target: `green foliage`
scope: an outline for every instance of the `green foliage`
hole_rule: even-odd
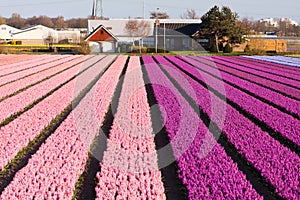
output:
[[[80,45],[80,47],[79,47],[74,50],[75,54],[80,54],[87,55],[91,53],[91,50],[88,43],[84,41],[82,41]]]
[[[218,48],[219,46],[219,51],[223,51],[224,48],[223,43],[219,43]]]
[[[251,51],[250,45],[248,43],[244,49],[245,54],[246,53],[250,53]]]
[[[132,53],[147,53],[147,47],[135,46],[130,47],[132,48],[131,54]]]
[[[5,47],[0,45],[0,54],[4,54],[6,52],[6,48]]]
[[[248,55],[266,55],[266,51],[262,48],[251,48],[250,45],[247,44],[244,50],[244,52]]]
[[[227,43],[224,48],[223,51],[225,53],[231,53],[233,49],[232,48],[229,43]]]
[[[200,35],[207,36],[214,39],[215,43],[216,46],[219,46],[219,43],[227,42],[233,44],[237,43],[241,43],[243,42],[243,38],[244,30],[237,22],[238,22],[238,14],[231,11],[232,10],[228,7],[224,7],[220,10],[218,6],[215,6],[209,10],[206,14],[201,17],[202,22],[201,24],[201,28],[199,31]]]
[[[213,44],[210,50],[210,52],[217,53],[218,51],[217,47],[214,43],[214,46]]]

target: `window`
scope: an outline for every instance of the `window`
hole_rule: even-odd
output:
[[[103,29],[102,31],[101,29],[100,34],[103,35],[104,33]]]

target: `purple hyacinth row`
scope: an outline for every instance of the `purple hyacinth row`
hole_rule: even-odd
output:
[[[269,73],[284,77],[288,79],[300,80],[300,75],[298,72],[298,74],[294,72],[291,70],[283,70],[277,67],[275,68],[274,66],[273,68],[268,66],[269,63],[262,64],[253,60],[250,63],[246,58],[242,57],[230,57],[220,56],[218,57],[213,57],[214,60],[220,60],[228,62],[228,64],[240,65],[257,70],[259,72],[261,71],[265,73]],[[299,81],[297,85],[297,87],[299,87]],[[296,82],[295,81],[291,83],[293,84]]]
[[[276,187],[276,191],[280,195],[287,198],[295,198],[297,195],[297,185],[299,185],[299,180],[295,179],[298,175],[298,169],[300,166],[300,160],[298,156],[287,148],[283,146],[277,141],[270,137],[269,134],[263,131],[256,125],[241,114],[227,103],[226,108],[226,118],[222,125],[220,121],[216,121],[219,126],[223,126],[223,133],[227,136],[229,140],[248,161],[257,169],[258,169],[269,182]],[[212,111],[212,104],[217,107],[216,110],[222,109],[222,100],[214,95],[208,93],[206,89],[197,82],[181,72],[184,78],[189,81],[197,95],[197,98],[193,98],[202,109],[212,118],[211,109]],[[178,64],[184,69],[191,73],[198,78],[203,80],[205,79],[205,75],[197,70],[193,67],[173,57],[167,57]],[[165,60],[161,57],[157,57],[158,61],[169,67],[165,67],[166,70],[171,73],[172,77],[177,78],[177,82],[181,83],[180,79],[171,72],[176,71],[180,73],[173,65]],[[171,68],[173,70],[167,70]],[[185,88],[184,85],[181,87]]]
[[[187,187],[189,199],[211,199],[226,198],[237,199],[241,198],[256,199],[261,198],[246,179],[244,174],[238,170],[237,165],[226,154],[224,150],[215,140],[210,132],[185,99],[181,96],[177,90],[170,82],[155,63],[151,57],[143,56],[143,60],[158,103],[164,114],[165,125],[179,168],[179,176]]]
[[[281,56],[245,56],[245,57],[254,59],[266,61],[282,64],[291,66],[300,67],[300,59],[298,58],[289,57]]]
[[[265,123],[276,131],[280,132],[283,136],[293,141],[296,145],[300,145],[300,135],[298,134],[300,130],[300,124],[298,120],[291,116],[282,112],[275,108],[247,94],[242,92],[234,87],[206,73],[202,73],[203,78],[204,77],[212,83],[211,87],[215,88],[214,85],[218,85],[223,84],[225,88],[225,92],[219,91],[222,94],[228,99],[232,101],[242,107],[246,111],[254,116],[261,121],[265,122]],[[196,66],[205,70],[208,69],[210,70],[210,73],[217,75],[219,70],[207,68],[207,66],[202,64],[195,61],[191,61],[191,65],[192,64]],[[185,62],[177,61],[183,64]],[[204,80],[202,77],[198,77],[201,78]]]
[[[217,64],[212,61],[202,57],[193,57],[193,58],[202,62],[205,64],[211,65],[218,68],[218,69],[223,70],[230,73],[247,80],[250,81],[257,83],[264,86],[265,87],[270,88],[273,90],[278,91],[282,93],[287,94],[296,98],[300,99],[300,90],[290,87],[286,85],[280,84],[282,83],[277,83],[273,81],[265,79],[261,77],[256,76],[236,69],[233,69],[229,67],[219,64]]]
[[[241,59],[246,62],[251,63],[255,62],[256,63],[260,65],[263,65],[265,68],[276,69],[279,71],[288,72],[292,74],[300,74],[300,68],[297,68],[293,66],[286,65],[273,62],[261,60],[250,58],[252,57],[239,56],[234,58],[237,59],[241,60]]]
[[[292,99],[275,92],[271,90],[247,81],[230,74],[223,71],[219,71],[219,78],[223,78],[222,79],[240,87],[255,94],[256,95],[276,104],[284,108],[292,113],[297,114],[300,118],[300,110],[299,101]],[[184,57],[182,58],[192,64],[197,66],[197,64],[204,70],[215,75],[216,71],[215,69],[205,65],[201,65],[201,66],[194,60],[190,58]]]
[[[218,64],[221,64],[229,66],[235,69],[256,75],[273,80],[278,82],[281,83],[291,85],[289,86],[300,88],[300,86],[299,81],[298,81],[283,77],[277,75],[271,74],[268,72],[266,72],[254,69],[240,65],[242,63],[233,64],[225,60],[224,62],[223,60],[216,58],[218,57],[211,57],[214,62]]]

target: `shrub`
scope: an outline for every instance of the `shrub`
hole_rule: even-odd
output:
[[[6,48],[4,46],[0,45],[0,54],[4,54],[6,52]]]
[[[219,51],[223,51],[224,48],[223,43],[219,43],[218,48],[219,46]]]
[[[248,55],[266,55],[266,51],[262,48],[251,48],[250,45],[247,44],[244,50],[244,52]]]
[[[80,54],[87,55],[91,53],[91,50],[88,43],[87,42],[83,42],[79,45],[81,46],[77,48],[73,51],[77,54]]]
[[[147,53],[147,47],[133,46],[132,45],[132,49],[131,53]]]
[[[229,43],[227,43],[224,48],[223,51],[225,53],[231,53],[232,51],[232,49]]]
[[[219,51],[217,51],[217,46],[215,44],[211,47],[210,52],[211,52],[215,53]]]
[[[250,45],[248,43],[244,49],[245,54],[246,53],[250,53],[251,51]]]

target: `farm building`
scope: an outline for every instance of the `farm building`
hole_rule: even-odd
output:
[[[4,41],[6,43],[14,41],[18,44],[31,45],[42,45],[52,43],[79,43],[80,41],[80,31],[78,30],[69,31],[67,30],[58,31],[41,25],[30,27],[23,29],[18,29],[5,25],[1,25],[0,28],[0,40]]]
[[[1,25],[0,26],[0,43],[6,43],[6,41],[10,40],[12,36],[13,33],[20,31],[19,29],[3,24]]]
[[[97,53],[101,53],[105,52],[110,53],[116,52],[117,45],[118,39],[108,30],[102,25],[99,25],[91,34],[90,32],[89,36],[84,40],[89,41],[89,45],[91,48],[92,52]]]
[[[57,34],[55,30],[51,29],[41,25],[37,25],[39,26],[30,27],[19,31],[12,34],[11,40],[17,41],[21,41],[22,44],[32,44],[30,45],[46,44],[52,42],[56,42]]]
[[[249,47],[255,49],[259,49],[263,50],[267,52],[273,52],[280,53],[287,52],[288,48],[288,43],[286,39],[278,37],[275,35],[249,35],[244,38],[246,39],[245,43],[237,45],[234,46],[233,50],[237,52],[243,52],[246,46],[247,45],[251,46]]]
[[[85,41],[87,41],[95,43],[97,41],[90,41],[90,35],[95,34],[95,30],[99,28],[100,26],[105,28],[112,35],[116,38],[118,38],[117,47],[125,44],[129,44],[142,45],[149,47],[155,47],[157,38],[157,44],[159,49],[176,50],[190,50],[194,48],[193,35],[199,30],[201,21],[200,20],[182,19],[160,19],[157,21],[154,19],[111,19],[107,20],[88,20],[88,32],[89,34]],[[139,24],[142,24],[142,29],[137,31],[131,31],[125,26],[131,21],[135,21]],[[98,42],[104,42],[99,40]]]

